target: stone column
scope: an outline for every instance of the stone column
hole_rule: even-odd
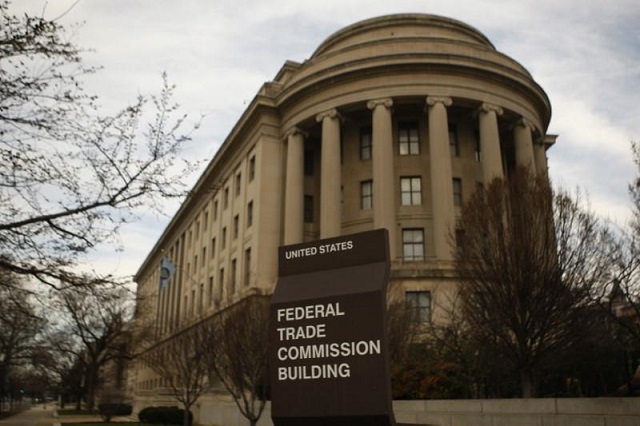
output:
[[[429,137],[432,207],[434,242],[435,253],[438,260],[453,260],[453,252],[450,241],[455,223],[455,215],[453,197],[451,158],[450,154],[448,116],[446,107],[452,105],[452,99],[448,97],[428,96],[426,100],[428,111]]]
[[[479,109],[479,124],[481,160],[483,171],[483,180],[486,186],[495,178],[504,178],[500,144],[497,117],[503,113],[503,109],[498,106],[486,103],[483,103]]]
[[[534,155],[532,136],[532,132],[534,129],[534,125],[528,120],[522,117],[516,124],[514,128],[514,138],[516,162],[517,166],[529,168],[530,172],[536,174]]]
[[[287,159],[285,183],[284,240],[284,245],[295,244],[303,242],[304,218],[304,140],[307,134],[295,126],[286,134],[287,142]]]
[[[392,99],[381,99],[368,102],[367,106],[372,112],[372,151],[373,187],[373,207],[374,229],[387,228],[389,235],[390,257],[394,260],[396,249],[396,230],[394,170],[394,157],[391,108],[393,104]]]
[[[537,173],[542,176],[547,176],[548,172],[548,168],[546,152],[547,148],[553,145],[556,141],[558,135],[546,135],[534,144],[534,154],[536,166]]]
[[[326,238],[339,236],[341,232],[341,221],[342,217],[341,210],[341,168],[340,145],[340,116],[337,110],[334,109],[320,114],[316,117],[317,122],[322,122],[321,174],[320,227],[320,238]]]

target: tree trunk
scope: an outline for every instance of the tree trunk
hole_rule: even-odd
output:
[[[183,417],[183,426],[189,426],[189,420],[190,406],[187,406],[185,405]]]
[[[93,410],[95,405],[95,397],[97,381],[97,372],[94,368],[90,368],[87,370],[86,383],[85,381],[86,396],[87,410]]]
[[[522,370],[520,373],[521,378],[521,382],[522,398],[531,398],[534,396],[533,385],[533,375],[530,371]]]

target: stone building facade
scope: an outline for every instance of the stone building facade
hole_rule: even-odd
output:
[[[547,174],[546,151],[556,140],[546,133],[552,111],[547,95],[522,65],[498,51],[481,32],[459,21],[432,15],[407,14],[386,16],[356,23],[329,36],[304,63],[286,61],[272,82],[264,83],[136,274],[139,292],[147,304],[143,319],[155,324],[157,340],[167,339],[185,327],[252,293],[271,293],[277,279],[277,246],[380,228],[389,229],[393,286],[403,292],[408,306],[423,320],[439,316],[438,309],[456,289],[456,277],[452,261],[461,232],[455,226],[460,207],[475,189],[495,177],[508,176],[517,164],[530,166],[534,173]],[[149,397],[163,387],[158,378],[140,362],[136,368],[136,392]],[[164,255],[177,267],[167,285],[160,288],[160,266]]]

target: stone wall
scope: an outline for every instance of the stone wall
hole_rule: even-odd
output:
[[[436,400],[414,401],[394,401],[393,405],[397,422],[408,425],[459,426],[640,426],[640,398],[597,398],[567,399],[511,399],[489,400]],[[249,423],[240,413],[236,405],[224,396],[207,395],[200,400],[193,410],[195,419],[200,426],[245,426]],[[267,405],[257,426],[272,426],[269,403]],[[166,400],[161,402],[156,400],[156,405],[178,405]],[[137,400],[136,411],[146,405]],[[152,401],[145,401],[149,406]]]
[[[394,401],[394,409],[398,423],[425,425],[453,426],[640,426],[640,398],[598,398],[568,399],[511,399],[489,400],[436,400],[414,401]]]

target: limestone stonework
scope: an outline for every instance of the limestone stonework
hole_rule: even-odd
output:
[[[518,163],[529,165],[534,173],[547,173],[546,151],[555,141],[555,136],[546,134],[552,110],[547,95],[522,65],[498,51],[477,29],[452,19],[425,14],[404,14],[380,17],[352,24],[328,37],[303,63],[287,61],[272,81],[260,89],[142,265],[135,278],[144,308],[137,320],[156,324],[156,340],[163,340],[251,293],[271,293],[277,278],[277,246],[385,227],[389,230],[392,258],[392,285],[407,294],[407,302],[434,319],[440,315],[438,309],[456,289],[456,276],[452,261],[455,252],[456,216],[462,203],[479,187],[494,177],[508,176]],[[162,391],[163,385],[143,363],[136,364],[136,391],[143,400]],[[166,287],[159,288],[160,265],[164,255],[176,265],[176,272]]]

